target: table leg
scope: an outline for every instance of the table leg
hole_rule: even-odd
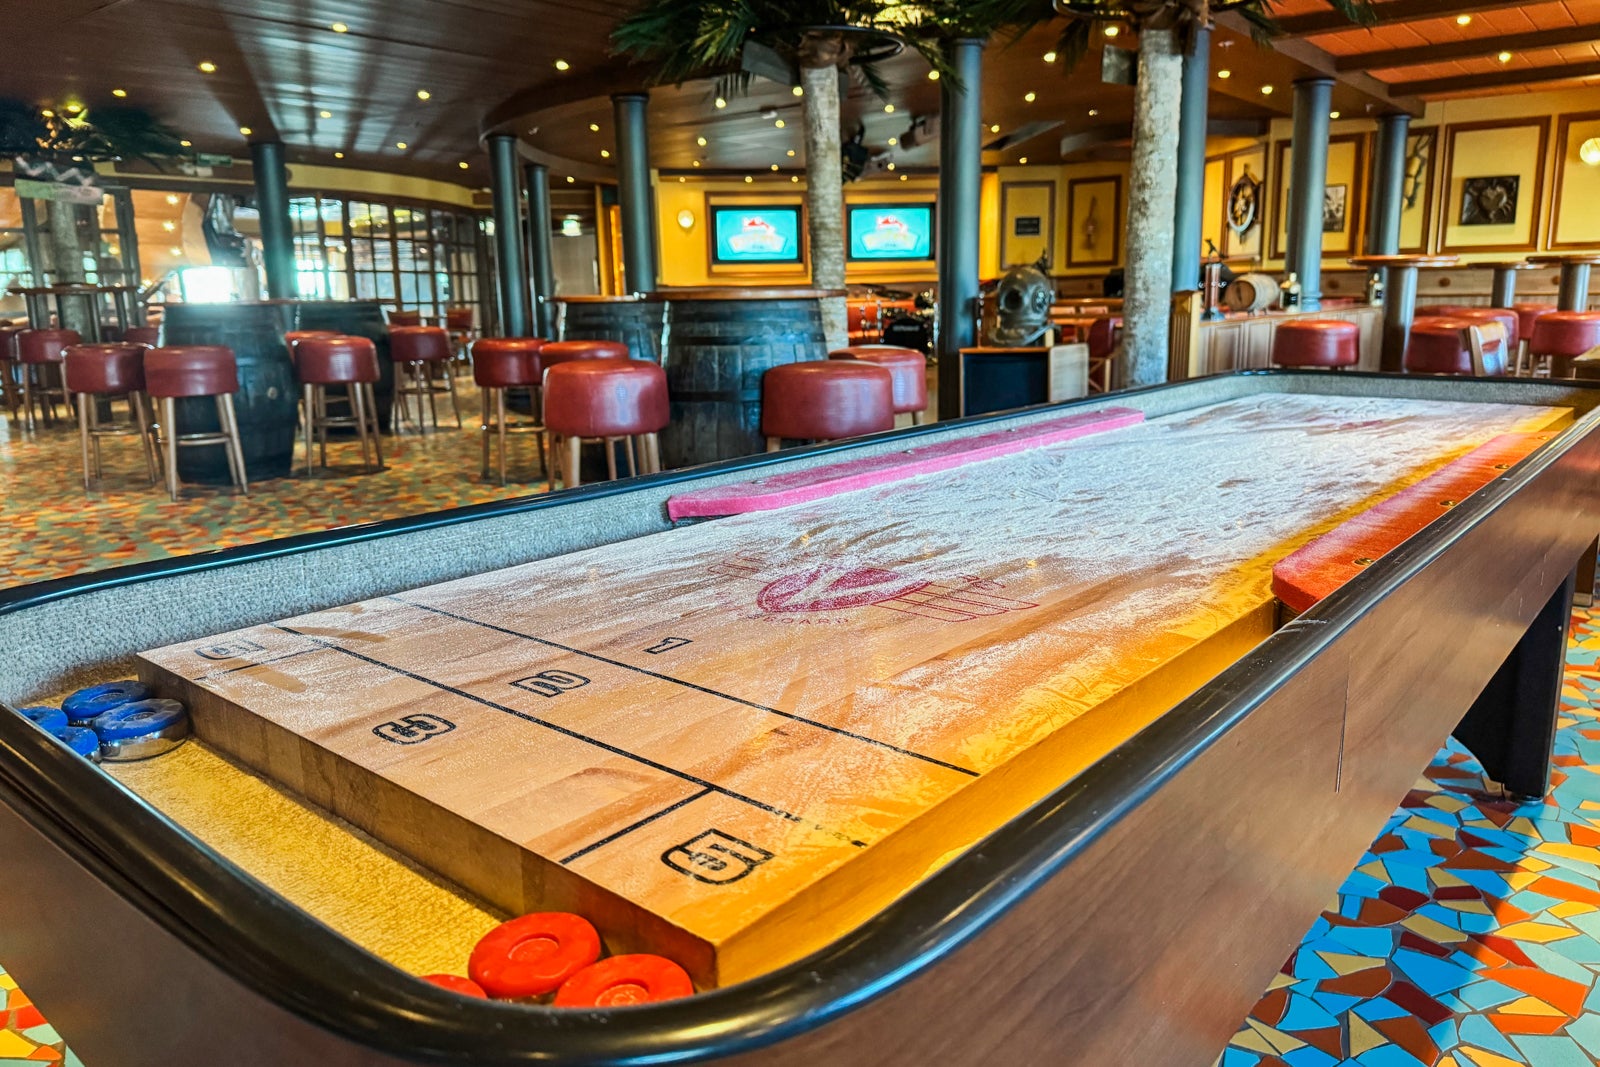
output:
[[[1591,270],[1590,263],[1564,263],[1561,269],[1558,308],[1563,311],[1586,311],[1588,304],[1588,294]]]
[[[1387,268],[1388,280],[1385,294],[1383,343],[1380,368],[1385,373],[1398,373],[1404,370],[1404,356],[1415,311],[1418,275],[1417,267],[1398,265]]]
[[[1496,266],[1493,271],[1490,307],[1511,309],[1515,302],[1516,276],[1516,269]]]
[[[1575,583],[1576,571],[1565,578],[1452,734],[1480,760],[1488,776],[1517,796],[1542,797],[1547,790]]]

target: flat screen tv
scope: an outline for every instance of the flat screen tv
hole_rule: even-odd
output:
[[[803,255],[801,206],[797,205],[762,206],[723,206],[709,207],[712,226],[712,262],[717,265],[760,264],[802,264]]]
[[[855,261],[912,261],[933,259],[934,206],[931,202],[916,203],[853,205],[847,209],[848,227],[848,258]]]

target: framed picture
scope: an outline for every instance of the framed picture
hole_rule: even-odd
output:
[[[1437,128],[1412,129],[1407,139],[1402,191],[1400,252],[1407,254],[1426,254],[1431,247],[1438,134]]]
[[[1458,223],[1463,226],[1506,225],[1514,222],[1517,215],[1519,177],[1514,175],[1494,177],[1471,178],[1464,181]]]
[[[1255,226],[1259,218],[1260,196],[1260,183],[1249,171],[1247,164],[1239,177],[1230,188],[1227,206],[1227,224],[1232,231],[1241,236]]]
[[[1008,181],[1001,184],[1001,202],[1000,265],[1002,269],[1017,265],[1035,263],[1043,256],[1053,267],[1057,261],[1055,244],[1057,187],[1055,181]]]
[[[1600,111],[1563,114],[1559,120],[1552,199],[1546,247],[1551,250],[1588,249],[1594,246],[1594,227],[1585,208],[1600,202],[1600,140]],[[1564,209],[1570,209],[1568,220],[1563,224]]]
[[[1122,224],[1122,179],[1119,175],[1101,178],[1075,179],[1068,182],[1068,217],[1067,266],[1072,267],[1113,267],[1120,263],[1120,232]]]
[[[1322,229],[1323,233],[1341,233],[1345,229],[1347,214],[1348,186],[1343,184],[1326,186],[1324,194]]]

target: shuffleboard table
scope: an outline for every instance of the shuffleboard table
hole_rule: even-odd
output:
[[[1544,790],[1573,582],[1600,528],[1600,391],[1575,383],[1272,372],[1229,375],[66,579],[0,593],[0,699],[13,708],[131,673],[192,708],[197,739],[156,760],[94,767],[19,716],[0,714],[0,854],[20,895],[0,929],[0,956],[89,1064],[910,1064],[998,1062],[1208,1065],[1442,740],[1454,731],[1513,792]],[[461,970],[473,941],[507,915],[559,908],[589,915],[611,952],[654,951],[683,963],[701,992],[647,1007],[584,1011],[467,1000],[412,977]]]

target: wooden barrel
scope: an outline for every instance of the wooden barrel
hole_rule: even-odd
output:
[[[381,379],[374,386],[380,428],[385,432],[391,432],[391,416],[394,382],[394,370],[390,352],[388,329],[382,304],[374,300],[350,301],[296,301],[295,330],[330,330],[344,335],[366,337],[375,343]]]
[[[1277,280],[1268,274],[1251,273],[1237,276],[1226,288],[1223,295],[1223,302],[1230,311],[1252,313],[1268,310],[1277,304],[1280,292]]]
[[[663,467],[681,467],[760,453],[766,448],[760,425],[761,378],[768,369],[781,364],[826,359],[827,350],[818,298],[844,295],[839,291],[809,289],[763,289],[707,288],[660,291],[649,298],[666,300],[668,329],[663,361],[670,396],[671,422],[659,437]]]
[[[294,307],[291,301],[216,304],[180,303],[167,305],[163,327],[166,346],[224,345],[233,351],[238,367],[239,390],[233,398],[247,475],[251,481],[289,475],[295,447],[299,387],[282,338],[292,326]],[[224,448],[216,447],[179,449],[180,476],[186,481],[215,484],[231,482]],[[212,398],[188,398],[176,403],[179,433],[217,432],[220,425]]]
[[[638,296],[577,296],[560,298],[563,308],[561,338],[565,340],[613,340],[628,344],[631,358],[661,363],[662,339],[665,323],[665,306],[660,300],[648,300]]]

